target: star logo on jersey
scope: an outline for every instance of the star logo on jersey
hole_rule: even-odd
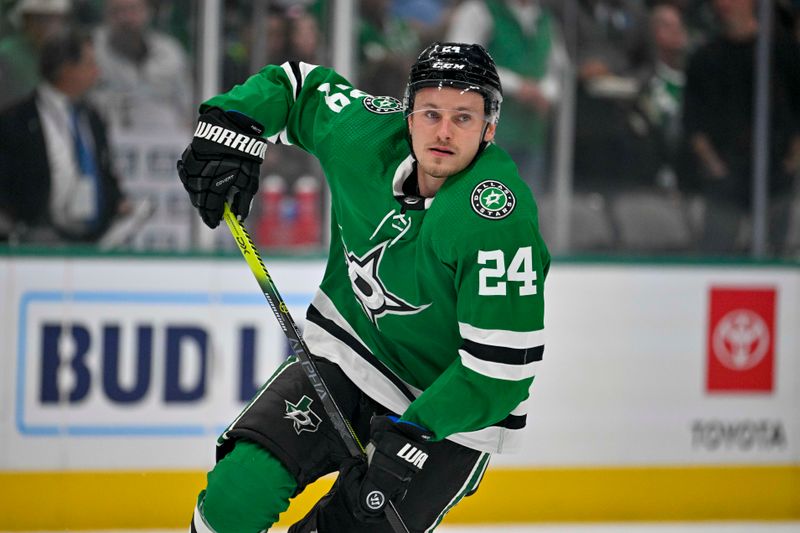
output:
[[[371,322],[377,325],[377,319],[388,314],[402,315],[407,314],[415,314],[427,308],[430,304],[426,304],[422,306],[414,306],[393,293],[389,292],[380,278],[379,271],[381,261],[390,241],[384,241],[360,257],[353,253],[346,250],[345,256],[348,263],[348,273],[351,281],[351,285],[355,295]]]
[[[314,401],[304,394],[296,404],[285,400],[286,408],[286,413],[284,418],[292,420],[296,432],[299,436],[303,431],[316,432],[322,420],[310,407]]]
[[[362,101],[366,109],[373,113],[380,114],[386,114],[398,112],[402,110],[402,103],[397,99],[390,96],[367,96]]]
[[[507,217],[513,210],[516,204],[516,200],[513,194],[505,185],[498,181],[494,180],[485,180],[476,186],[473,190],[471,196],[471,204],[474,211],[479,215],[484,218],[495,220]]]

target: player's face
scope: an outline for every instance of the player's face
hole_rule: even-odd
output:
[[[476,154],[482,140],[489,141],[493,139],[496,125],[487,123],[484,113],[484,98],[476,92],[447,87],[437,88],[421,88],[415,95],[414,109],[407,119],[414,151],[418,164],[420,187],[424,186],[422,181],[440,181],[464,169],[472,160]]]

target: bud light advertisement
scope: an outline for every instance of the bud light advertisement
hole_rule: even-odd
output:
[[[257,287],[251,292],[208,293],[192,292],[126,292],[122,291],[28,292],[22,295],[19,305],[15,418],[18,431],[25,435],[165,435],[170,436],[218,434],[289,353],[288,344]],[[289,306],[301,318],[311,293],[283,295]]]

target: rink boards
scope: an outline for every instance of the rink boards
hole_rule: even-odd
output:
[[[619,264],[555,262],[546,286],[546,362],[532,390],[533,403],[523,452],[495,458],[479,492],[463,502],[446,520],[456,522],[752,519],[800,519],[800,267],[735,264]],[[245,264],[238,258],[38,257],[0,256],[1,313],[0,340],[0,530],[172,527],[185,526],[206,471],[213,463],[214,439],[287,352],[286,342]],[[268,266],[293,315],[300,323],[324,268],[323,261],[268,260]],[[284,524],[298,518],[304,507],[331,483],[324,479],[283,517]]]

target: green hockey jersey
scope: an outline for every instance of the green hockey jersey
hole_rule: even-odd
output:
[[[468,168],[448,178],[433,199],[404,192],[403,184],[415,171],[401,104],[394,98],[364,94],[331,69],[295,62],[266,67],[241,85],[204,103],[201,110],[212,106],[247,114],[265,126],[264,136],[272,143],[296,145],[319,158],[330,188],[332,205],[331,240],[326,272],[307,314],[304,337],[312,354],[334,361],[365,394],[391,410],[430,429],[437,439],[445,438],[478,450],[493,453],[513,450],[525,425],[529,391],[543,354],[544,281],[551,260],[538,229],[536,204],[509,156],[491,143]]]

